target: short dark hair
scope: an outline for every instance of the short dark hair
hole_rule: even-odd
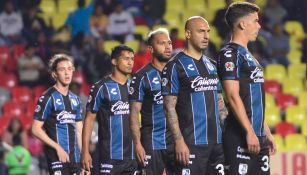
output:
[[[52,72],[56,71],[58,63],[62,61],[67,61],[71,62],[74,67],[74,64],[72,63],[74,63],[72,58],[69,56],[65,54],[57,54],[53,56],[50,60],[48,65],[49,67],[50,72]]]
[[[112,49],[111,55],[111,59],[115,59],[119,58],[119,55],[120,57],[122,51],[126,51],[134,53],[133,49],[125,45],[119,45],[115,47]]]
[[[247,2],[233,2],[228,8],[225,14],[225,18],[226,22],[228,25],[232,30],[234,29],[234,25],[238,20],[238,19],[247,15],[251,13],[258,12],[259,12],[260,8],[255,4],[254,4]]]

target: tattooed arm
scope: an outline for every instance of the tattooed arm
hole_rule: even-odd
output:
[[[168,125],[173,135],[175,141],[176,159],[185,166],[187,166],[189,162],[189,157],[190,153],[188,148],[181,133],[179,126],[178,117],[175,107],[176,107],[177,100],[177,96],[165,96],[163,97],[164,101],[164,107],[166,111],[166,116],[168,123]]]
[[[224,121],[228,114],[228,110],[227,109],[224,101],[223,96],[220,92],[218,95],[218,104],[220,116],[220,120],[223,126],[224,122]]]
[[[146,166],[145,161],[146,163],[146,154],[144,149],[141,143],[140,126],[139,115],[142,105],[142,103],[138,102],[132,102],[130,106],[130,128],[132,135],[135,147],[136,156],[140,165],[144,167]]]

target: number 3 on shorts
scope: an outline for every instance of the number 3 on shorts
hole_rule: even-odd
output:
[[[217,166],[215,167],[218,171],[219,174],[224,175],[224,166],[221,164],[217,164],[219,165],[215,165]]]
[[[263,156],[261,160],[264,162],[264,166],[261,167],[262,171],[266,172],[267,171],[269,170],[269,158],[266,154],[265,156]]]

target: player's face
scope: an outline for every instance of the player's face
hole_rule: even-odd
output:
[[[74,67],[70,61],[65,60],[60,62],[57,65],[56,71],[53,73],[53,77],[56,79],[57,83],[59,83],[63,85],[63,86],[67,86],[71,83],[74,70]]]
[[[199,19],[194,21],[190,30],[188,30],[186,35],[192,46],[197,50],[203,50],[207,48],[209,43],[209,36],[210,28],[208,22],[202,19]]]
[[[118,57],[120,58],[114,59],[112,60],[114,65],[116,66],[116,70],[117,70],[126,75],[131,73],[132,71],[133,66],[134,62],[134,53],[132,52],[126,51],[122,51],[120,56]]]
[[[165,33],[160,33],[155,36],[152,43],[152,46],[150,46],[150,49],[152,49],[152,53],[155,58],[156,58],[161,62],[166,62],[171,58],[172,52],[172,43],[169,36]]]
[[[252,13],[247,16],[244,20],[246,24],[246,34],[248,37],[249,41],[255,41],[258,35],[258,33],[261,27],[259,23],[259,20],[258,13],[254,12],[256,13]]]

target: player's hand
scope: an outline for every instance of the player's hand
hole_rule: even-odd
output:
[[[248,146],[248,150],[251,154],[255,154],[257,155],[260,151],[260,146],[258,138],[255,134],[254,132],[248,132],[246,136],[247,146]]]
[[[69,162],[69,156],[60,145],[57,145],[56,149],[57,155],[59,159],[59,161],[64,163]]]
[[[82,168],[81,171],[80,175],[91,175],[91,172],[86,170]]]
[[[188,166],[189,162],[189,158],[190,154],[189,150],[183,138],[183,137],[181,138],[180,139],[176,141],[175,147],[176,153],[176,157],[177,161],[180,161],[178,162],[185,166]]]
[[[275,141],[272,135],[270,133],[268,136],[267,134],[267,138],[269,143],[269,151],[270,155],[274,155],[275,154],[277,150]]]
[[[87,151],[82,151],[81,158],[81,165],[84,170],[90,173],[90,172],[92,165],[92,159],[89,152]]]
[[[147,161],[146,154],[146,153],[142,145],[140,144],[136,144],[135,147],[136,156],[139,163],[143,168],[144,166],[145,168],[146,164],[145,162]]]

